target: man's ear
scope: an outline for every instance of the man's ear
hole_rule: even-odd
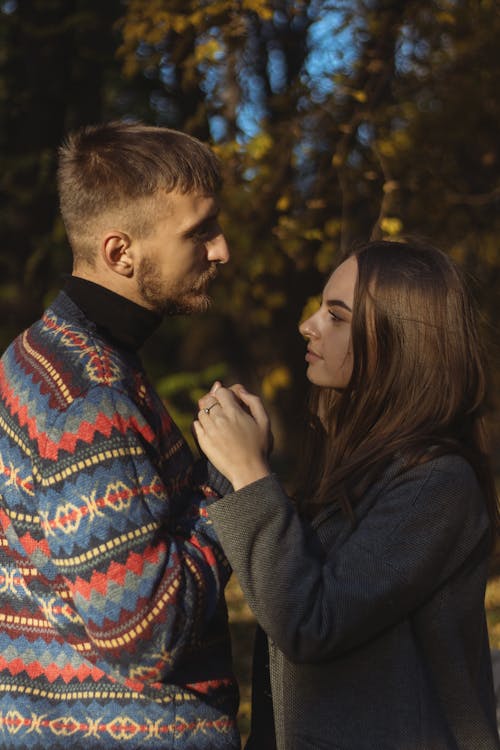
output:
[[[128,234],[117,230],[108,232],[103,239],[101,247],[101,253],[107,267],[114,272],[120,275],[129,277],[133,275],[134,267],[134,262],[133,255],[131,251],[131,240]]]

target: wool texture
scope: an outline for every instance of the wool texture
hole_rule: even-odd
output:
[[[233,750],[240,747],[235,717],[239,698],[232,670],[224,589],[231,572],[206,511],[208,488],[197,486],[190,450],[146,377],[138,356],[107,340],[66,294],[61,292],[42,318],[10,345],[0,362],[0,748],[100,748],[184,748]]]
[[[459,455],[443,455],[407,470],[399,456],[368,489],[355,506],[357,524],[353,524],[334,500],[320,511],[312,522],[300,518],[276,476],[267,476],[211,503],[208,510],[248,603],[268,640],[268,655],[262,634],[257,638],[253,680],[252,735],[247,749],[310,750],[500,750],[484,599],[491,545],[490,524],[484,497],[472,467]],[[276,744],[273,740],[266,687],[271,690]]]

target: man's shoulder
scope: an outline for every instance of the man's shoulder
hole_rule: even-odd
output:
[[[107,386],[127,390],[133,389],[141,364],[135,356],[128,354],[100,336],[96,326],[88,320],[64,293],[60,293],[39,319],[14,340],[2,357],[2,366],[6,377],[11,383],[21,385],[25,389],[28,383],[51,396],[54,405],[68,403],[81,396],[96,386]]]

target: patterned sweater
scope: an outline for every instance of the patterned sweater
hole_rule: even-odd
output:
[[[233,750],[240,747],[236,725],[237,691],[231,669],[231,657],[223,590],[231,572],[207,515],[205,494],[195,483],[191,452],[148,381],[136,355],[109,342],[63,291],[40,320],[13,342],[0,363],[0,748],[130,748],[184,748]]]

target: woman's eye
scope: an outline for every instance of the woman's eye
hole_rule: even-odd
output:
[[[342,322],[343,319],[339,316],[332,310],[330,310],[328,311],[330,316],[334,322]]]

